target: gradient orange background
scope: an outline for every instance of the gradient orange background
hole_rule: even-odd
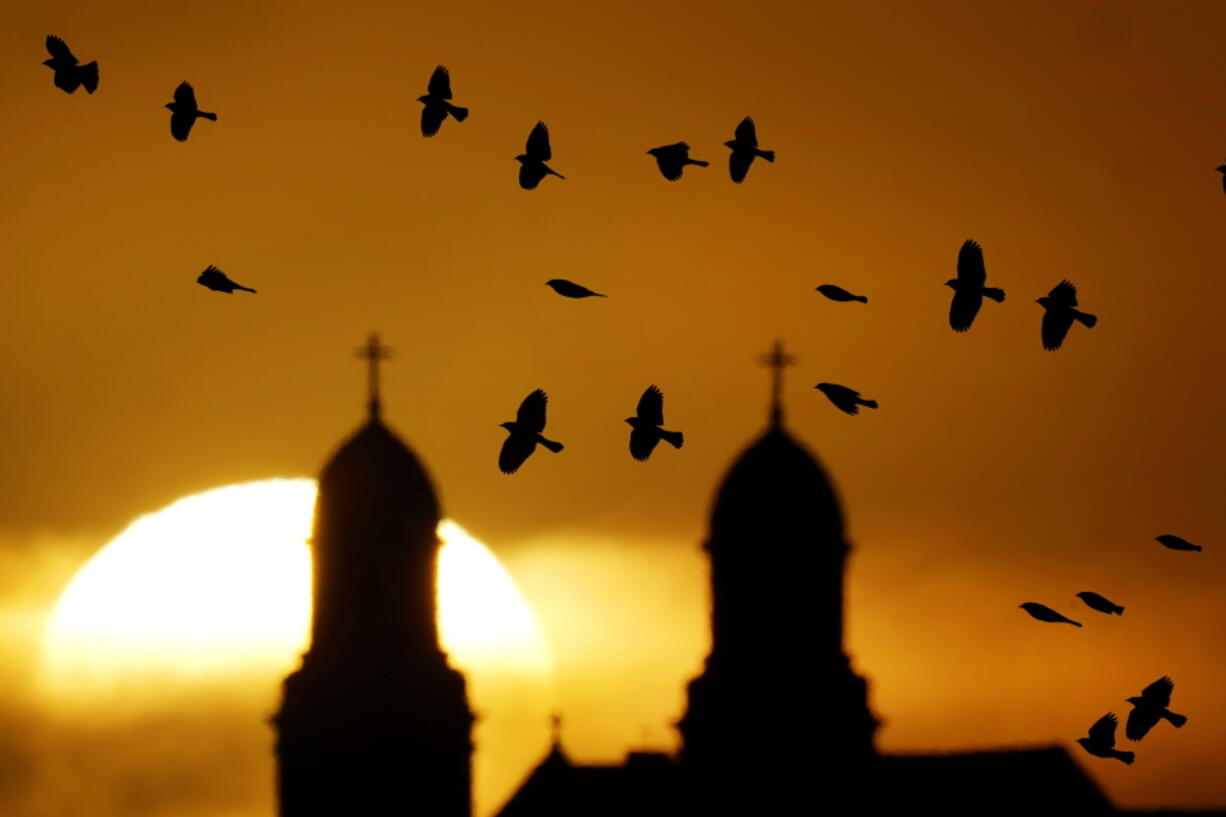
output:
[[[542,617],[555,653],[568,748],[582,760],[615,760],[630,745],[674,746],[683,688],[706,652],[706,566],[699,550],[710,496],[725,466],[765,422],[766,374],[753,363],[776,336],[800,359],[787,384],[788,423],[819,454],[843,493],[856,550],[850,568],[849,649],[870,687],[885,752],[1071,741],[1153,679],[1169,673],[1187,728],[1154,730],[1131,767],[1074,754],[1120,805],[1225,805],[1226,702],[1226,536],[1222,295],[1226,203],[1215,167],[1226,159],[1226,7],[1219,3],[657,3],[160,3],[118,2],[6,4],[0,9],[0,231],[7,310],[0,324],[0,609],[7,647],[0,663],[0,758],[0,802],[34,815],[41,792],[28,784],[72,719],[49,721],[28,704],[40,621],[73,570],[132,517],[209,487],[274,476],[311,475],[361,416],[363,369],[351,352],[375,328],[398,353],[384,374],[387,417],[431,466],[448,513],[501,555]],[[550,435],[568,446],[506,478],[495,467],[503,422],[534,387],[551,394]],[[957,248],[969,236],[984,244],[990,283],[1008,290],[964,337],[949,330],[946,315]],[[686,448],[632,462],[622,421],[650,382],[664,389],[668,424],[686,432]],[[1038,297],[1068,277],[1099,327],[1077,328],[1059,353],[1040,348]],[[435,64],[446,63],[469,120],[422,140],[415,101]],[[40,62],[48,32],[102,67],[98,94],[61,94]],[[550,125],[559,179],[522,192],[513,159],[538,118]],[[727,180],[724,141],[747,113],[778,162],[755,164],[744,186]],[[162,106],[182,79],[219,118],[174,143]],[[685,138],[712,167],[666,183],[644,150]],[[263,771],[219,795],[235,813],[269,813],[273,781]],[[825,380],[856,386],[882,408],[854,419],[838,413],[811,386]],[[152,779],[162,757],[139,730],[114,729],[107,751],[129,747]],[[194,276],[210,262],[261,293],[226,297],[195,286]],[[178,795],[177,815],[214,795],[145,792],[115,813],[152,813]],[[1039,600],[1087,621],[1083,630],[1037,624],[1015,606]],[[608,301],[566,301],[542,286],[559,276],[610,294]],[[1118,620],[1087,611],[1072,595],[1092,588],[1128,607]],[[870,306],[826,302],[812,288],[828,281],[869,295]],[[190,741],[214,727],[192,708],[163,733]],[[1152,540],[1169,531],[1206,546],[1203,555],[1167,552]],[[234,744],[262,759],[269,736],[257,722]],[[180,777],[238,779],[244,772],[187,764]],[[84,765],[80,785],[119,785]]]

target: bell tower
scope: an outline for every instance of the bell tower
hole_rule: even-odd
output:
[[[334,817],[345,814],[420,815],[432,817],[471,817],[471,723],[464,677],[450,665],[440,646],[436,620],[436,571],[440,506],[429,476],[417,456],[383,423],[378,380],[380,362],[389,356],[374,335],[360,353],[370,365],[366,422],[335,452],[320,476],[312,539],[313,601],[311,643],[300,668],[285,679],[281,709],[274,717],[280,817]]]

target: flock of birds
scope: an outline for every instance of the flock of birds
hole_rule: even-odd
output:
[[[944,283],[954,291],[949,312],[950,327],[958,333],[971,329],[985,298],[1001,304],[1005,299],[1004,289],[986,286],[986,268],[981,245],[969,239],[959,249],[955,277]],[[500,424],[508,432],[497,461],[502,473],[514,474],[539,446],[558,454],[565,446],[544,436],[548,395],[538,388],[521,401],[515,420]],[[1041,346],[1050,352],[1061,348],[1074,323],[1093,329],[1098,317],[1079,310],[1076,287],[1065,279],[1036,301],[1044,310],[1040,331]],[[642,393],[635,414],[624,421],[631,426],[629,449],[634,460],[647,461],[661,440],[680,450],[685,435],[663,428],[663,392],[653,384]],[[1147,686],[1140,695],[1126,699],[1132,706],[1124,732],[1131,741],[1141,741],[1161,719],[1181,728],[1188,719],[1168,709],[1174,684],[1167,676]],[[421,135],[434,138],[448,117],[464,123],[470,110],[453,104],[450,73],[441,65],[435,68],[421,97]],[[99,69],[96,61],[81,65],[62,38],[47,36],[46,47],[51,56],[42,63],[53,70],[55,86],[70,94],[83,87],[90,95],[98,89]],[[548,126],[539,121],[528,135],[523,153],[515,157],[520,165],[518,184],[525,190],[534,190],[547,176],[566,178],[546,164],[553,157]],[[742,183],[756,158],[774,163],[775,151],[759,149],[755,123],[747,116],[736,127],[733,139],[723,143],[730,150],[729,173],[733,182]],[[217,121],[217,114],[199,110],[192,85],[183,81],[174,91],[173,101],[164,106],[171,111],[170,128],[173,139],[186,142],[198,118]],[[1090,754],[1132,764],[1136,753],[1115,748],[1117,716],[1109,711],[1089,728],[1088,735],[1076,741]],[[666,180],[679,181],[686,166],[708,167],[709,162],[689,157],[690,145],[680,142],[647,150]],[[877,401],[862,398],[858,391],[840,384],[820,383],[816,386],[838,410],[855,416],[861,407],[877,409]],[[211,290],[226,293],[257,290],[236,283],[212,264],[198,276],[197,283]],[[551,279],[545,283],[560,296],[573,299],[608,296],[566,279]],[[1038,621],[1083,626],[1044,604],[1027,602],[1019,606]],[[1105,614],[1123,615],[1124,608],[1094,591],[1076,593],[1089,608]],[[823,284],[815,289],[831,301],[868,303],[868,298],[833,284]],[[1203,548],[1168,533],[1156,539],[1171,550],[1199,551]],[[1218,167],[1226,190],[1226,167]]]

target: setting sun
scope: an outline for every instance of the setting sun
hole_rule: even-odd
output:
[[[79,570],[57,602],[45,636],[44,678],[48,687],[59,692],[82,691],[131,676],[163,674],[196,677],[288,668],[306,645],[311,599],[311,564],[308,544],[316,486],[310,479],[276,479],[219,488],[190,496],[134,521]],[[494,555],[453,521],[444,521],[438,530],[443,541],[438,571],[440,633],[446,649],[458,665],[547,676],[551,670],[549,651],[534,614]]]

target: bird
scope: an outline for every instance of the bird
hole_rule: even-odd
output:
[[[197,118],[205,118],[213,121],[217,121],[217,114],[202,111],[198,109],[193,88],[188,82],[181,82],[174,92],[174,100],[164,106],[172,111],[170,125],[172,136],[179,141],[186,141]]]
[[[685,141],[648,150],[647,154],[654,156],[661,173],[668,180],[673,181],[680,180],[685,165],[709,166],[709,162],[689,158],[689,146]]]
[[[1117,605],[1101,595],[1091,591],[1083,591],[1075,594],[1079,598],[1089,607],[1097,611],[1107,614],[1111,614],[1122,615],[1125,607]]]
[[[228,278],[225,273],[215,266],[210,265],[197,277],[197,283],[211,290],[232,294],[235,290],[239,290],[256,293],[255,289],[240,285]]]
[[[957,277],[947,280],[944,284],[953,289],[955,294],[951,302],[949,317],[950,326],[957,332],[965,332],[970,328],[981,306],[984,296],[1001,303],[1005,300],[1005,293],[1002,289],[985,286],[986,272],[981,246],[975,241],[968,239],[962,245],[959,252],[957,264]]]
[[[1226,191],[1226,165],[1221,165],[1216,168],[1217,171],[1222,174],[1222,182],[1224,191]]]
[[[591,297],[608,297],[608,296],[589,289],[588,288],[565,279],[552,279],[546,282],[546,285],[552,288],[556,293],[565,297],[575,299]]]
[[[838,408],[848,414],[853,415],[858,414],[860,406],[876,409],[878,405],[877,401],[861,399],[859,392],[841,385],[823,382],[816,385],[815,388],[821,390],[830,401]]]
[[[449,114],[462,123],[468,116],[469,112],[467,108],[455,106],[448,101],[452,98],[449,72],[445,66],[439,65],[434,70],[428,83],[427,93],[416,100],[424,104],[421,114],[421,132],[424,137],[432,137],[437,134],[443,122]]]
[[[746,116],[736,127],[733,140],[726,141],[724,145],[731,149],[729,164],[730,174],[733,181],[739,184],[743,181],[752,163],[757,156],[773,163],[775,159],[775,152],[757,149],[758,144],[755,125],[751,117]]]
[[[1042,604],[1031,602],[1027,602],[1018,606],[1023,609],[1032,617],[1040,621],[1051,623],[1068,623],[1078,627],[1083,625],[1066,617],[1054,610]]]
[[[829,299],[834,301],[843,302],[857,301],[867,304],[869,299],[866,296],[856,295],[836,285],[830,284],[824,284],[814,288],[819,292]]]
[[[515,157],[521,164],[519,175],[520,186],[526,190],[533,190],[548,175],[554,175],[561,179],[566,178],[545,164],[552,156],[548,128],[544,122],[538,121],[526,140],[525,152]]]
[[[1114,749],[1115,736],[1118,720],[1114,713],[1107,713],[1089,728],[1087,737],[1078,738],[1077,742],[1089,753],[1095,756],[1105,758],[1115,758],[1131,766],[1135,759],[1135,752]]]
[[[1199,552],[1203,550],[1201,546],[1193,544],[1176,535],[1168,534],[1157,536],[1156,540],[1169,549],[1175,550]]]
[[[81,66],[63,39],[53,35],[48,35],[45,40],[45,46],[51,57],[42,63],[54,71],[54,85],[67,93],[71,93],[83,86],[90,95],[97,89],[99,77],[99,69],[96,61]]]
[[[1044,349],[1051,351],[1059,349],[1072,325],[1075,320],[1092,329],[1097,323],[1097,316],[1074,309],[1078,304],[1076,296],[1076,287],[1065,279],[1054,287],[1047,296],[1039,298],[1036,302],[1044,307],[1045,311],[1041,329],[1041,336]]]
[[[1140,741],[1162,719],[1168,720],[1175,728],[1182,727],[1188,720],[1186,716],[1171,712],[1168,708],[1174,685],[1169,677],[1164,676],[1145,688],[1139,696],[1131,697],[1125,700],[1134,706],[1129,715],[1124,732],[1130,741]]]
[[[528,395],[519,406],[516,420],[499,424],[508,431],[508,436],[504,441],[499,454],[499,468],[505,474],[513,474],[534,451],[538,443],[555,453],[562,452],[564,445],[547,439],[541,435],[546,423],[547,394],[542,390],[538,389]]]
[[[663,423],[663,395],[660,389],[654,385],[650,385],[642,394],[637,407],[636,416],[624,419],[632,428],[629,444],[630,453],[635,460],[646,462],[661,439],[678,449],[682,448],[684,437],[682,432],[665,430],[660,427]]]

